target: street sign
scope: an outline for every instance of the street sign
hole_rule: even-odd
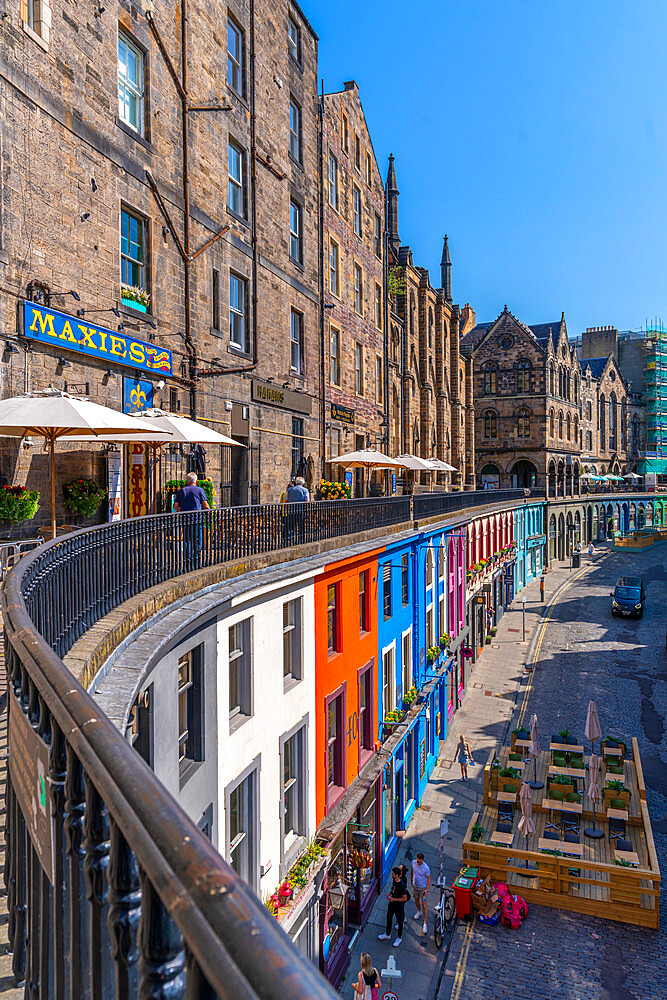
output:
[[[398,1000],[397,996],[394,992],[390,991],[388,991],[383,994],[383,1000]]]

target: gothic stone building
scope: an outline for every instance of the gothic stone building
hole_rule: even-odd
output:
[[[390,454],[408,453],[425,458],[435,457],[453,466],[456,472],[438,474],[438,482],[458,486],[473,484],[475,480],[474,401],[471,354],[463,349],[462,335],[474,324],[474,313],[468,304],[461,309],[452,299],[451,264],[447,236],[443,245],[440,288],[432,288],[428,271],[415,265],[410,247],[401,244],[398,228],[398,190],[393,156],[390,156],[386,187],[387,209],[388,328],[387,394]]]
[[[199,418],[248,446],[240,449],[208,448],[205,466],[226,503],[276,499],[293,470],[311,454],[318,465],[323,431],[321,412],[317,37],[295,1],[255,0],[252,20],[248,0],[213,6],[192,0],[187,25],[187,52],[181,49],[181,19],[173,3],[156,0],[145,15],[124,0],[85,10],[64,0],[21,0],[0,22],[0,314],[9,345],[0,359],[0,391],[4,397],[53,385],[121,409],[152,404]],[[3,445],[0,471],[5,480],[45,488],[46,462],[39,451],[10,442]],[[77,456],[58,450],[58,482],[83,474],[106,481],[99,450]],[[166,449],[161,480],[185,472],[191,456]],[[184,61],[189,69],[187,94],[176,85],[158,46],[158,36],[180,75]],[[83,328],[86,336],[51,336],[50,323]],[[189,186],[184,179],[184,120],[187,124]],[[39,321],[32,314],[28,299],[41,309]]]
[[[325,418],[328,429],[327,461],[351,450],[384,445],[385,384],[384,189],[356,84],[352,81],[345,83],[342,91],[325,95],[323,112],[324,216],[325,289],[324,300],[325,342]],[[363,494],[365,486],[364,470],[356,470],[355,495]],[[344,474],[341,467],[328,465],[328,476],[337,480]]]

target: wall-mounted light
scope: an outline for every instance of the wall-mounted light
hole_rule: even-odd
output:
[[[109,369],[105,371],[104,375],[107,379],[111,379],[116,377],[116,373],[113,370]]]
[[[58,367],[61,369],[72,367],[72,363],[61,355],[58,359]]]
[[[87,211],[85,211],[81,214],[80,218],[82,222],[86,222],[91,217],[91,213]]]
[[[19,353],[19,349],[16,343],[8,340],[5,345],[5,352],[8,354],[15,354]]]
[[[164,388],[165,384],[166,384],[164,380],[161,380],[156,383],[156,387],[160,390]]]

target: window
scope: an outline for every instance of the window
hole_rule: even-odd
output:
[[[368,186],[372,186],[372,161],[370,153],[366,153],[366,182]]]
[[[228,632],[229,656],[229,713],[230,723],[239,723],[252,715],[252,663],[251,640],[251,619],[246,619],[229,627]]]
[[[355,384],[356,394],[360,396],[363,395],[364,388],[363,365],[363,349],[362,345],[355,341]]]
[[[554,411],[552,407],[549,413],[549,432],[551,437],[555,437],[555,420]]]
[[[288,46],[289,52],[293,59],[299,63],[301,62],[301,29],[291,17],[288,17]]]
[[[383,675],[382,681],[383,707],[383,716],[386,717],[392,710],[394,706],[395,696],[394,692],[395,678],[395,662],[394,653],[395,647],[392,645],[383,651],[382,657]]]
[[[292,309],[291,311],[290,334],[290,346],[291,350],[290,359],[290,368],[292,374],[304,375],[304,317],[302,313]]]
[[[340,332],[331,326],[330,331],[330,380],[333,385],[340,385]]]
[[[340,652],[339,619],[339,584],[332,584],[328,586],[327,595],[328,646],[329,655],[335,652]]]
[[[525,438],[530,436],[530,413],[526,410],[521,410],[518,415],[517,426],[517,432],[519,437]]]
[[[219,272],[216,268],[212,268],[212,326],[214,330],[220,330],[220,300],[219,277]]]
[[[587,443],[587,449],[589,453],[591,452],[592,448],[592,433],[591,431],[587,431],[586,439]],[[633,431],[634,429],[634,424],[633,426]]]
[[[484,438],[497,438],[497,415],[495,411],[486,411],[484,415]]]
[[[328,180],[329,182],[329,188],[328,197],[330,206],[337,210],[338,208],[338,162],[335,156],[329,152]]]
[[[233,20],[228,19],[227,26],[227,50],[228,54],[227,65],[227,80],[229,84],[237,93],[241,95],[243,91],[243,35],[240,29]]]
[[[306,759],[307,755],[306,738],[307,729],[304,723],[292,735],[282,738],[280,750],[281,759],[282,849],[282,859],[298,848],[298,840],[307,834],[307,780]]]
[[[374,219],[374,249],[377,257],[382,257],[382,225],[380,216],[375,212]]]
[[[238,216],[245,216],[245,211],[244,152],[237,144],[230,139],[228,146],[228,208]]]
[[[298,598],[283,604],[283,676],[285,681],[292,680],[299,681],[302,677],[302,599]]]
[[[247,284],[245,280],[230,271],[229,317],[230,331],[230,343],[248,354],[250,352],[246,306],[247,300]]]
[[[292,199],[290,199],[290,256],[293,261],[300,264],[302,263],[302,210],[300,205]]]
[[[178,661],[177,684],[179,727],[179,763],[203,760],[204,724],[203,706],[202,649],[201,645],[181,656]]]
[[[435,644],[434,623],[434,616],[433,605],[431,605],[427,608],[426,615],[426,638],[427,646],[432,646]]]
[[[330,458],[336,458],[341,454],[340,447],[340,437],[341,435],[340,428],[336,428],[332,427],[330,430]]]
[[[516,373],[517,381],[517,392],[519,393],[530,392],[530,382],[531,366],[529,361],[524,360],[517,362],[517,369]]]
[[[300,465],[304,455],[304,418],[292,417],[292,447],[291,452],[292,464],[291,475],[296,476]]]
[[[483,393],[487,395],[496,393],[496,382],[497,374],[494,369],[486,369],[483,373]]]
[[[438,576],[441,580],[444,579],[445,571],[445,544],[442,538],[438,547],[437,561],[438,567]]]
[[[390,563],[385,563],[383,566],[383,606],[384,620],[388,620],[392,614],[391,572],[391,567]]]
[[[359,188],[355,185],[353,185],[353,224],[356,235],[360,237],[362,236],[361,223],[361,194]]]
[[[21,0],[20,5],[20,14],[23,24],[42,40],[47,46],[49,42],[51,21],[51,4],[45,0]]]
[[[330,699],[327,704],[327,788],[338,787],[344,787],[344,691],[337,696]]]
[[[153,731],[153,684],[138,694],[131,708],[126,727],[126,737],[130,743],[149,766],[153,768],[153,748],[154,744]]]
[[[566,419],[566,437],[568,441],[571,439],[571,417],[568,412]]]
[[[121,209],[121,285],[132,286],[142,289],[146,289],[145,252],[146,224],[144,220],[126,209]]]
[[[362,271],[360,266],[354,263],[354,306],[355,310],[359,315],[363,315],[363,294]]]
[[[446,618],[445,597],[444,592],[439,597],[438,624],[439,635],[446,631]]]
[[[369,572],[366,570],[359,573],[359,625],[360,633],[369,632]]]
[[[376,356],[376,401],[378,404],[382,404],[384,400],[384,390],[383,367],[383,360],[380,356]]]
[[[563,439],[563,415],[562,411],[559,411],[558,422],[558,435],[559,439]]]
[[[259,819],[257,807],[259,787],[257,767],[252,767],[244,780],[240,780],[226,795],[228,862],[240,877],[254,890],[257,885],[257,866],[259,831]]]
[[[329,254],[329,288],[332,294],[339,296],[340,292],[339,283],[339,248],[337,243],[330,239]]]
[[[586,412],[587,418],[590,421],[592,418],[592,405],[590,401],[587,404]]]
[[[349,152],[349,124],[347,116],[342,112],[341,121],[341,145],[344,151],[347,153]]]
[[[296,161],[301,162],[301,109],[294,99],[291,98],[289,112],[289,127],[290,139],[289,150],[291,155]]]
[[[361,170],[361,147],[360,140],[359,136],[355,132],[354,141],[354,160],[356,169],[359,171]]]
[[[432,588],[434,583],[434,562],[433,549],[429,546],[426,557],[426,588]]]
[[[382,290],[380,285],[376,284],[375,286],[374,297],[375,324],[378,329],[382,329]]]
[[[402,674],[403,692],[404,696],[408,692],[412,686],[412,651],[411,630],[402,635]]]
[[[401,570],[402,605],[405,607],[409,601],[409,556],[407,553],[402,555]]]
[[[373,670],[370,666],[359,674],[359,729],[360,749],[370,751],[374,750],[373,717]]]
[[[119,32],[118,39],[118,72],[119,116],[120,120],[139,133],[143,134],[144,108],[144,59],[143,54],[130,40],[124,33]],[[28,0],[28,9],[33,10],[34,0]]]

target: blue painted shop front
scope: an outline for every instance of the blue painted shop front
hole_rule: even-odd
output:
[[[518,593],[532,580],[541,575],[544,563],[543,554],[546,537],[544,533],[544,505],[540,503],[532,503],[516,509],[513,514],[514,520],[514,538],[516,549],[516,557],[514,573],[514,594]]]

